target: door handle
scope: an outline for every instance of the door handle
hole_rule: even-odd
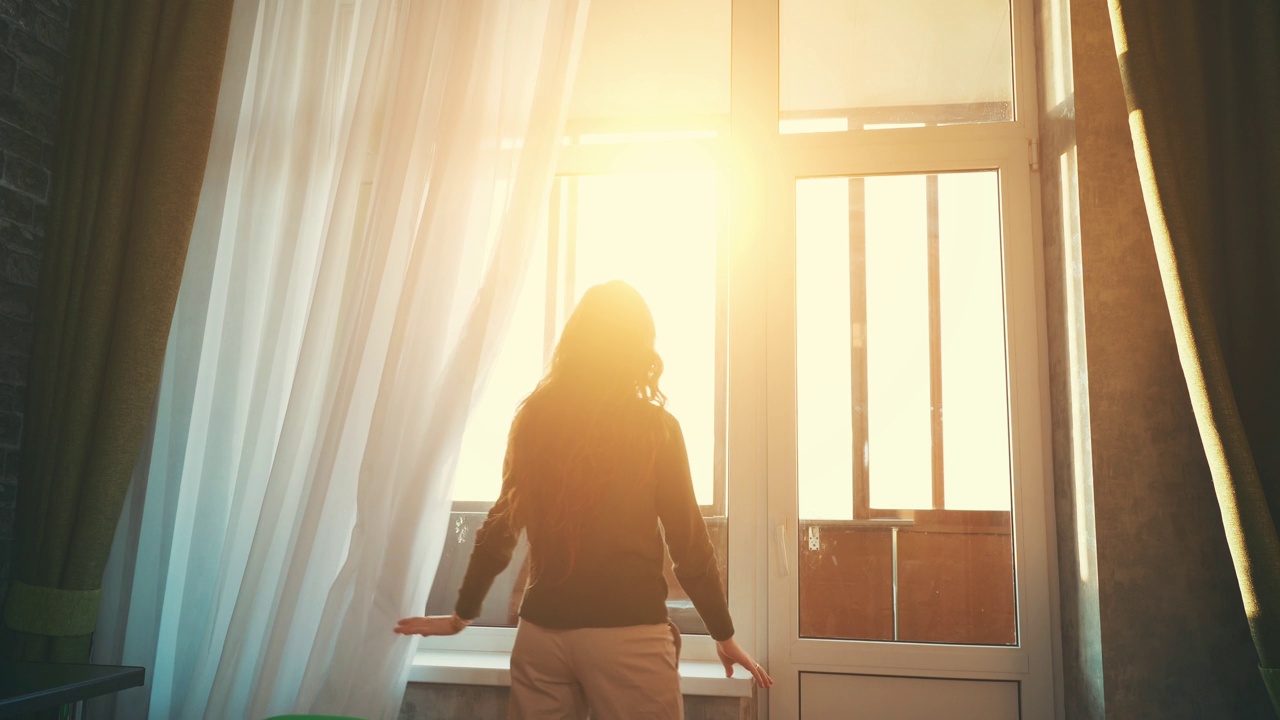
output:
[[[778,555],[779,566],[781,574],[784,578],[789,575],[789,563],[787,551],[786,534],[786,522],[784,521],[776,526],[775,531],[775,537]]]

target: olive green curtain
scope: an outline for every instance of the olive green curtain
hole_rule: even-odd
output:
[[[87,662],[103,569],[154,400],[208,152],[229,29],[232,0],[81,0],[75,17],[61,109],[50,223],[42,271],[15,516],[15,573],[3,616],[14,638],[14,656],[34,661]]]
[[[1130,113],[1130,123],[1149,218],[1180,357],[1214,483],[1235,568],[1264,679],[1280,715],[1280,548],[1275,521],[1280,518],[1280,4],[1273,0],[1223,0],[1212,2],[1168,2],[1164,0],[1110,0],[1112,24]]]

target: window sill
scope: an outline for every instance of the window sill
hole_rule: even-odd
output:
[[[510,686],[509,653],[449,650],[420,650],[415,657],[409,675],[408,682],[500,686]],[[752,678],[743,668],[735,667],[733,678],[724,677],[723,668],[718,661],[685,660],[680,662],[681,694],[693,696],[752,697]]]

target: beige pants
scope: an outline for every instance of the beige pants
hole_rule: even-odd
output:
[[[676,650],[671,632],[667,624],[613,628],[547,629],[521,619],[511,656],[511,687],[509,717],[514,720],[581,720],[589,715],[594,720],[683,720],[683,704],[676,665]]]

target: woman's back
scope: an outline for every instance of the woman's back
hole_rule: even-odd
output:
[[[491,570],[505,565],[521,528],[528,532],[531,561],[530,581],[521,608],[520,616],[548,628],[613,627],[667,622],[667,586],[663,576],[664,538],[674,560],[676,575],[717,640],[733,635],[713,552],[693,491],[685,446],[678,421],[663,409],[638,399],[601,408],[585,407],[549,386],[525,403],[511,433],[502,498],[477,538],[477,546],[459,597],[459,611],[477,612]]]

